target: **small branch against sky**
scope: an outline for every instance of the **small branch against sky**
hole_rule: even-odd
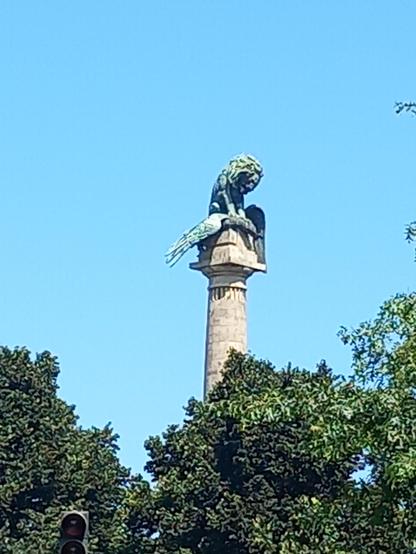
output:
[[[403,112],[409,112],[413,115],[416,115],[416,102],[409,101],[407,102],[396,102],[395,105],[395,110],[396,114],[400,114]]]
[[[395,102],[395,111],[398,115],[404,112],[409,112],[413,115],[416,115],[416,102],[410,101],[406,102]],[[405,231],[405,239],[408,243],[416,240],[416,221],[413,221],[406,226]],[[416,255],[415,260],[416,262]]]
[[[406,226],[405,233],[405,237],[406,241],[411,242],[415,240],[416,240],[416,221],[412,222]]]
[[[413,221],[406,226],[405,231],[405,238],[408,243],[412,242],[416,240],[416,221]],[[415,252],[415,262],[416,260],[416,250]]]

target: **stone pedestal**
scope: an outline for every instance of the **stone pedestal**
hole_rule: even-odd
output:
[[[256,252],[245,236],[244,232],[234,228],[229,228],[216,235],[206,242],[205,249],[200,252],[198,262],[190,264],[191,268],[200,271],[209,279],[205,361],[204,398],[214,384],[221,379],[224,362],[227,359],[230,347],[242,352],[247,352],[246,280],[255,272],[266,272],[266,265],[259,262]]]

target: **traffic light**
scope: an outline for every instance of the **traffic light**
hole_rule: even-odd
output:
[[[63,513],[61,517],[60,528],[61,536],[59,554],[87,554],[87,545],[89,521],[88,512],[74,511],[68,511]]]

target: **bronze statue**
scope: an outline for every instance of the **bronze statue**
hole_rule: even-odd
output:
[[[244,196],[256,188],[264,174],[259,162],[252,155],[242,154],[231,160],[227,166],[222,170],[213,187],[209,207],[209,215],[200,223],[186,232],[173,244],[165,255],[166,263],[173,266],[193,245],[203,249],[205,240],[227,227],[235,227],[242,231],[248,247],[255,250],[260,263],[265,263],[265,251],[264,247],[265,233],[265,218],[264,213],[261,209],[254,205],[244,208]]]

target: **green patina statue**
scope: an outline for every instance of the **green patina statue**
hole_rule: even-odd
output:
[[[244,196],[258,185],[263,174],[262,166],[252,155],[242,154],[231,160],[227,166],[222,170],[213,187],[209,207],[209,214],[207,218],[186,232],[173,244],[165,255],[166,263],[172,266],[184,255],[187,250],[195,246],[203,249],[205,240],[228,226],[240,229],[247,238],[247,246],[252,248],[256,251],[259,263],[265,263],[264,243],[265,235],[265,220],[264,213],[261,209],[254,205],[244,208]]]

